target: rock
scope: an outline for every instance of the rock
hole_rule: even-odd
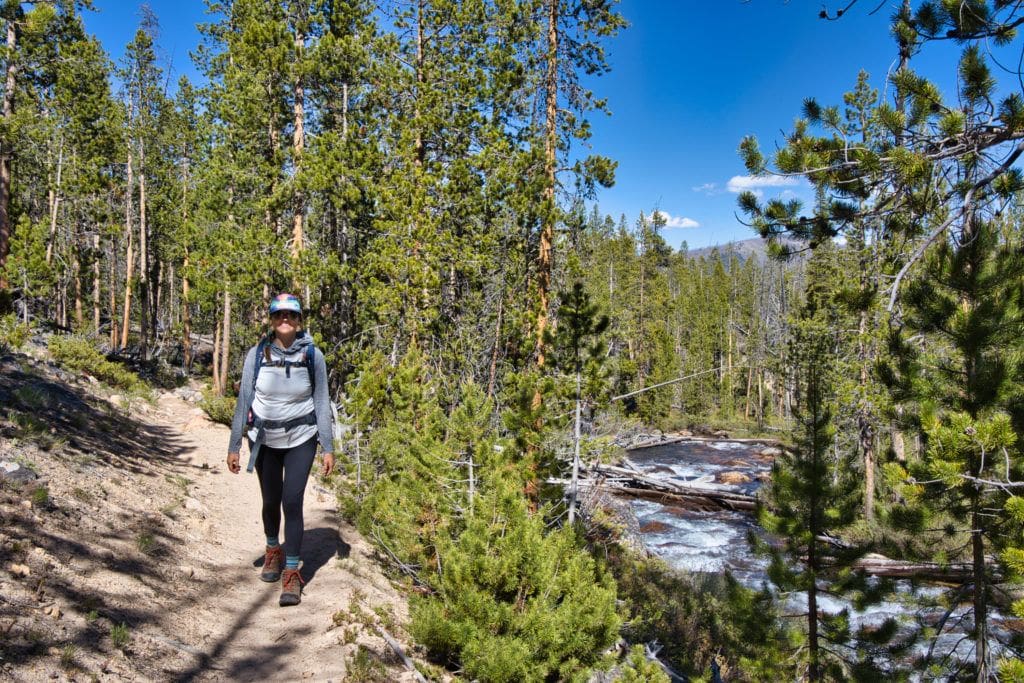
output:
[[[8,565],[8,571],[16,578],[26,577],[31,575],[31,569],[26,565],[13,563]]]
[[[61,618],[62,613],[58,605],[56,604],[50,606],[45,609],[45,614],[46,614],[56,620]]]
[[[724,430],[718,430],[713,432],[712,431],[712,436],[716,438],[720,438],[725,439],[729,438],[729,433]]]
[[[782,455],[784,451],[780,448],[772,446],[763,449],[759,451],[759,455],[766,457],[778,457]]]
[[[5,460],[0,460],[0,480],[22,483],[32,482],[38,479],[38,475],[30,469],[16,462]]]
[[[126,403],[124,397],[118,394],[114,394],[108,397],[108,401],[113,405],[117,407],[123,407]]]
[[[732,485],[739,484],[748,483],[751,481],[751,477],[739,471],[730,471],[721,473],[718,477],[719,481],[723,483]]]
[[[205,506],[201,502],[194,498],[190,497],[185,499],[184,504],[185,509],[205,513],[206,511]]]
[[[741,459],[732,459],[723,464],[727,466],[738,468],[750,468],[753,466],[748,462]]]
[[[177,568],[181,574],[187,578],[192,578],[195,576],[196,572],[194,567],[186,565],[182,565]]]
[[[642,533],[662,533],[673,530],[671,526],[663,522],[657,521],[651,521],[640,526],[638,530]]]

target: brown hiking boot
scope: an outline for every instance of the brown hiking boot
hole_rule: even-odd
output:
[[[267,546],[263,567],[260,577],[263,582],[275,582],[280,579],[282,570],[283,560],[283,552],[281,546]]]
[[[279,602],[280,606],[290,606],[299,604],[301,600],[301,587],[304,583],[298,569],[286,569],[283,570],[282,579],[282,590]]]

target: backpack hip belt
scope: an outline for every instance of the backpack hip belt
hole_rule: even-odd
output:
[[[287,431],[299,426],[310,425],[317,425],[315,410],[306,415],[288,420],[266,420],[257,416],[253,415],[250,425],[257,429],[256,437],[251,444],[250,455],[246,470],[248,473],[253,471],[258,453],[265,439],[265,429],[283,429]]]

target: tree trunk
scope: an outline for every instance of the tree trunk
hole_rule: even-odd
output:
[[[80,332],[84,324],[83,299],[83,292],[81,266],[81,260],[76,247],[72,266],[74,281],[74,290],[75,294],[74,301],[74,309],[75,331]]]
[[[543,339],[547,324],[552,268],[552,254],[555,226],[557,141],[558,59],[559,32],[558,28],[559,0],[547,0],[547,46],[545,84],[544,185],[542,195],[542,224],[539,244],[537,282],[537,316],[535,338],[537,367],[543,367],[545,360]],[[535,395],[534,403],[539,407],[540,395],[539,390]]]
[[[581,371],[577,367],[576,376],[576,393],[573,440],[574,451],[573,455],[568,514],[568,525],[573,526],[575,519],[575,514],[578,492],[578,482],[580,466],[580,452],[582,409],[581,386]]]
[[[92,255],[93,259],[92,267],[93,283],[92,299],[93,309],[93,330],[98,336],[100,327],[101,276],[100,253],[100,237],[98,231],[93,237],[93,251]]]
[[[231,297],[229,289],[225,288],[223,318],[223,331],[221,338],[220,385],[222,393],[227,391],[228,386],[227,384],[229,364],[230,342],[231,308]]]
[[[182,317],[183,339],[182,338],[183,350],[183,368],[187,376],[190,373],[192,362],[191,323],[190,302],[190,283],[187,275],[189,266],[189,253],[186,246],[184,255],[182,279],[181,313]]]
[[[140,303],[141,307],[140,324],[140,353],[142,360],[146,360],[148,356],[148,349],[151,332],[150,328],[151,302],[152,295],[149,274],[147,213],[146,208],[146,190],[145,153],[144,142],[140,141],[139,165],[140,169],[139,180],[139,257]]]
[[[117,249],[111,240],[109,251],[109,272],[108,295],[109,299],[108,304],[110,320],[110,349],[118,349],[119,335],[116,295],[117,281]]]
[[[972,497],[972,552],[973,574],[973,597],[975,632],[975,649],[976,679],[977,683],[987,683],[991,678],[987,605],[988,601],[987,597],[988,585],[985,562],[983,528],[986,523],[982,516],[980,495],[976,492]]]
[[[7,61],[2,109],[5,133],[0,142],[0,290],[8,290],[9,286],[5,272],[12,234],[12,227],[9,213],[11,192],[13,147],[9,138],[14,114],[14,99],[18,66],[16,58],[17,43],[16,16],[8,16],[6,41]],[[20,14],[20,3],[12,14]]]
[[[120,346],[122,350],[127,347],[130,327],[130,320],[131,302],[133,286],[134,264],[132,217],[133,209],[133,160],[130,143],[127,155],[126,178],[127,182],[125,220],[125,229],[128,239],[126,250],[126,268],[124,302]]]
[[[52,264],[54,248],[56,237],[57,221],[59,204],[61,200],[61,188],[63,157],[63,139],[60,140],[59,147],[55,187],[51,187],[49,191],[50,225],[46,251],[45,262],[48,267]]]
[[[295,77],[293,91],[294,96],[293,109],[294,124],[293,143],[294,178],[298,181],[304,149],[304,87],[302,77],[302,61],[305,44],[305,35],[297,20],[294,39],[296,59]],[[303,220],[305,207],[304,193],[296,186],[294,197],[294,210],[292,234],[292,258],[296,263],[304,247]],[[296,279],[293,284],[298,288],[299,284]]]
[[[215,395],[222,396],[224,392],[221,383],[220,363],[221,349],[221,335],[222,327],[219,320],[215,326],[211,374],[212,374],[213,390]]]

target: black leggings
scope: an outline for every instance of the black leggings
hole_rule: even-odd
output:
[[[285,523],[285,533],[284,552],[286,556],[299,556],[304,529],[303,510],[304,492],[316,451],[318,437],[314,436],[307,441],[291,448],[273,448],[261,445],[255,466],[260,485],[263,503],[262,514],[265,534],[269,537],[278,537],[281,524],[281,513],[283,508]]]

